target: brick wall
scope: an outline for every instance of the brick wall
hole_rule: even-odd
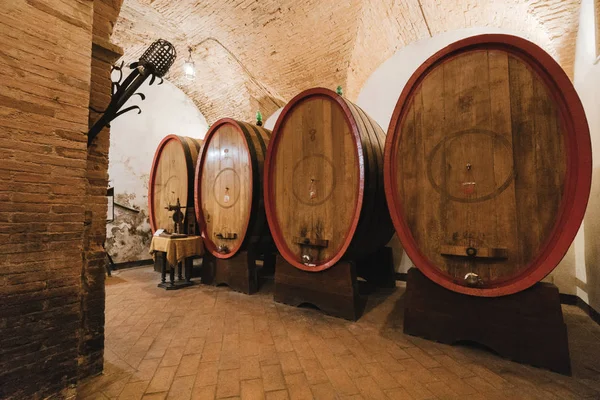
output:
[[[87,180],[85,206],[83,266],[81,272],[81,328],[79,340],[79,376],[82,378],[100,373],[103,367],[104,340],[105,276],[107,260],[103,246],[106,238],[106,228],[107,206],[106,192],[108,185],[108,157],[110,133],[108,128],[104,128],[89,148],[87,153],[86,176]],[[91,68],[91,84],[90,109],[104,110],[110,101],[111,89],[111,66],[122,54],[122,50],[110,43],[109,39],[119,11],[120,3],[112,0],[94,0],[93,38]],[[99,115],[91,110],[89,122],[91,127]]]
[[[78,340],[80,321],[80,299],[84,210],[86,187],[86,133],[88,128],[93,4],[88,1],[51,2],[39,0],[3,1],[0,22],[0,72],[2,76],[0,93],[0,398],[38,398],[62,391],[65,397],[72,392],[77,379]]]
[[[0,93],[0,398],[15,399],[74,396],[78,379],[101,371],[104,340],[104,255],[102,247],[105,235],[108,133],[104,131],[94,147],[87,149],[87,133],[90,121],[89,104],[101,108],[110,98],[110,63],[120,56],[120,49],[107,42],[120,6],[120,0],[81,0],[62,2],[46,0],[3,1],[0,19],[0,72],[3,78]]]

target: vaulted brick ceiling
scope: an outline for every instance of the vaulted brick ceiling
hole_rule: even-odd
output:
[[[134,61],[152,41],[160,37],[172,41],[178,52],[178,59],[167,77],[191,97],[210,123],[223,116],[251,120],[257,108],[268,116],[301,90],[315,86],[335,87],[342,84],[349,99],[355,99],[367,78],[381,63],[409,43],[451,30],[475,27],[495,27],[521,33],[553,55],[568,73],[572,75],[580,0],[276,0],[125,0],[111,40],[125,49],[125,62]],[[182,64],[188,58],[188,46],[192,47],[197,73],[195,81],[189,82],[183,77]]]

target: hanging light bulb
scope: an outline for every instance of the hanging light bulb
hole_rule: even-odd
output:
[[[192,48],[190,47],[188,48],[189,54],[189,56],[187,60],[183,63],[184,74],[187,80],[192,81],[195,79],[196,72],[195,70],[195,66],[194,62],[192,58]]]

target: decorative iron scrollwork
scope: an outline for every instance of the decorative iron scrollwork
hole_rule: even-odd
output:
[[[103,115],[96,121],[88,133],[88,146],[90,146],[94,139],[104,127],[110,126],[110,122],[119,116],[133,110],[138,110],[138,114],[141,113],[140,107],[136,105],[131,106],[121,110],[121,108],[133,95],[139,95],[142,101],[147,97],[142,93],[135,93],[148,77],[151,78],[149,85],[153,84],[156,78],[159,78],[158,86],[163,83],[163,77],[168,71],[173,64],[176,58],[176,52],[174,47],[170,42],[160,39],[150,45],[142,55],[138,61],[128,65],[133,70],[123,81],[123,71],[124,61],[119,65],[114,65],[111,72],[118,71],[118,80],[111,85],[111,100],[106,110],[101,111],[90,108],[93,111]]]

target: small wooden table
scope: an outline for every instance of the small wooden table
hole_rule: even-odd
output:
[[[174,290],[193,285],[191,278],[191,264],[187,258],[195,256],[202,256],[204,253],[204,245],[201,236],[190,236],[183,238],[177,238],[161,237],[152,237],[150,252],[154,258],[154,253],[159,252],[164,253],[162,258],[161,269],[161,282],[156,286],[169,290]],[[166,283],[166,273],[167,265],[170,269],[170,281]],[[175,267],[178,266],[178,281],[175,283]],[[182,275],[182,264],[185,264],[185,281]]]

